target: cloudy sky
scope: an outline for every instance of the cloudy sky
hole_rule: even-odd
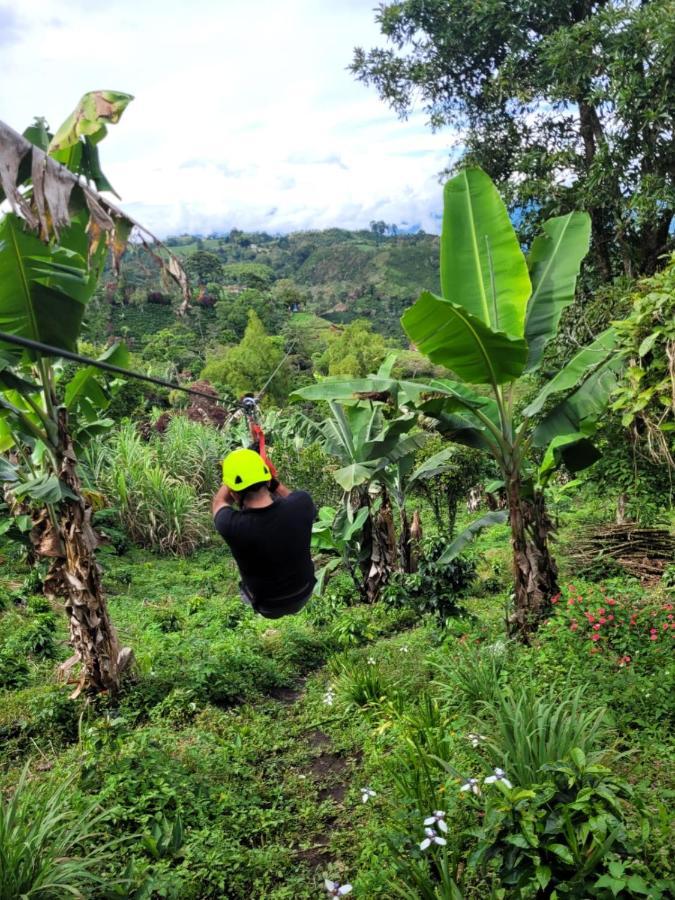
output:
[[[0,2],[0,117],[20,131],[39,113],[56,129],[85,91],[104,87],[130,93],[136,98],[101,146],[104,168],[128,211],[162,236],[183,232],[227,231],[232,227],[278,232],[335,226],[363,228],[373,219],[437,231],[442,196],[437,175],[447,162],[451,136],[431,133],[420,114],[403,123],[377,97],[374,90],[356,82],[347,69],[355,45],[370,47],[382,41],[372,14],[375,0],[104,0],[23,0],[9,4]]]

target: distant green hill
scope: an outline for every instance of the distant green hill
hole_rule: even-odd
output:
[[[439,237],[426,234],[383,236],[372,231],[329,230],[302,232],[276,237],[261,233],[232,232],[228,235],[203,238],[187,235],[169,238],[166,242],[189,268],[192,256],[201,251],[211,254],[224,266],[252,263],[269,267],[272,285],[282,279],[290,279],[302,292],[302,309],[335,323],[346,323],[358,317],[370,318],[376,331],[404,341],[398,318],[423,289],[438,290]],[[173,320],[173,306],[177,301],[176,291],[161,283],[159,272],[146,252],[132,247],[123,258],[121,278],[115,283],[110,276],[99,292],[91,330],[128,337],[135,345],[142,346],[146,336],[170,325]],[[213,321],[214,309],[202,306],[209,287],[192,278],[193,287],[198,300],[190,317],[196,331]],[[221,280],[226,285],[229,269]],[[222,299],[214,298],[214,302],[229,302]]]

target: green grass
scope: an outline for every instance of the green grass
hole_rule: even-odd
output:
[[[625,674],[554,629],[545,629],[532,647],[504,646],[504,613],[508,599],[509,537],[503,528],[482,535],[475,551],[481,560],[475,594],[465,600],[469,615],[440,627],[434,620],[413,621],[405,610],[349,605],[348,582],[337,578],[332,596],[314,601],[296,617],[269,622],[257,617],[239,601],[235,565],[222,545],[215,543],[184,559],[134,549],[120,557],[108,549],[101,556],[111,615],[123,642],[135,649],[137,675],[115,702],[103,697],[86,705],[68,700],[68,688],[53,683],[53,666],[67,655],[65,620],[56,609],[46,641],[35,626],[46,614],[39,600],[20,594],[25,572],[15,560],[7,584],[15,592],[0,613],[0,645],[29,646],[26,682],[0,692],[0,790],[15,786],[27,761],[34,785],[47,791],[72,778],[67,807],[77,815],[95,803],[107,813],[99,843],[126,837],[113,860],[102,860],[95,869],[109,886],[124,876],[131,882],[112,897],[261,898],[303,900],[322,896],[324,877],[353,883],[355,898],[390,898],[392,883],[410,896],[423,895],[434,866],[418,849],[423,817],[443,808],[453,826],[447,878],[459,877],[454,865],[471,854],[471,805],[458,789],[462,779],[501,764],[511,770],[525,750],[519,731],[550,737],[552,715],[573,724],[571,742],[578,744],[579,726],[597,707],[607,706],[615,739],[599,735],[585,745],[604,750],[603,761],[633,784],[653,823],[643,857],[666,874],[669,869],[666,807],[673,794],[673,744],[665,725],[671,708],[664,674],[645,665]],[[490,896],[491,886],[478,874],[464,870],[460,885],[465,898]],[[511,684],[532,699],[518,715],[531,714],[521,729],[501,687]],[[555,703],[567,684],[588,686],[573,711]],[[488,740],[474,749],[466,735],[479,729]],[[370,787],[377,795],[362,804],[360,788]],[[649,722],[643,709],[658,695]]]

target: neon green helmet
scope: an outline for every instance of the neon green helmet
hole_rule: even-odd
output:
[[[258,483],[270,481],[272,477],[270,469],[258,453],[250,449],[241,448],[232,452],[223,460],[222,469],[223,483],[232,490],[239,491]]]

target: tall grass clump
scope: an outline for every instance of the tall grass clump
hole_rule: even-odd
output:
[[[483,703],[483,715],[477,719],[479,730],[487,736],[486,746],[494,764],[503,768],[514,783],[520,786],[534,784],[542,779],[542,768],[565,759],[575,747],[581,749],[590,761],[599,755],[598,749],[608,737],[609,727],[605,709],[589,705],[581,687],[562,700],[553,687],[543,692],[535,683],[513,688],[509,686],[497,693],[492,700]]]
[[[43,900],[62,900],[66,897],[84,898],[92,896],[95,887],[112,887],[110,878],[101,876],[103,865],[114,858],[114,848],[120,841],[100,843],[100,826],[107,814],[96,810],[94,805],[76,812],[67,801],[72,788],[72,778],[56,786],[48,784],[36,786],[28,780],[28,769],[26,765],[12,794],[5,800],[0,799],[0,900],[15,900],[19,898],[39,898]]]
[[[212,443],[208,444],[204,432],[208,427],[175,418],[170,424],[165,435],[157,435],[147,442],[143,441],[133,425],[124,425],[105,443],[88,449],[87,460],[95,488],[104,493],[108,501],[117,511],[121,523],[134,543],[152,550],[183,555],[192,551],[210,535],[209,500],[217,482],[216,441],[219,434],[213,429]]]
[[[506,642],[500,641],[492,645],[458,644],[452,646],[450,659],[447,655],[447,647],[442,651],[443,655],[432,662],[438,673],[435,683],[442,701],[447,705],[452,707],[468,705],[472,706],[494,700],[500,693],[500,684],[508,659],[509,647]]]

